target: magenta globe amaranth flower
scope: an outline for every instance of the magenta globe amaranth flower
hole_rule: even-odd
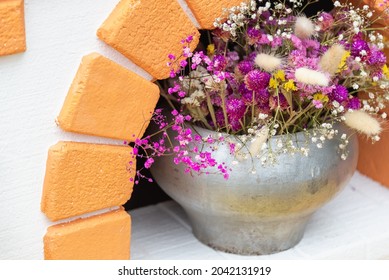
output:
[[[268,89],[262,89],[256,92],[253,91],[248,89],[245,83],[242,83],[239,87],[239,92],[241,93],[242,97],[242,98],[246,104],[256,104],[268,104],[270,96]]]
[[[213,70],[216,71],[223,71],[227,65],[228,62],[227,61],[225,56],[221,55],[217,55],[213,58],[212,62]]]
[[[361,56],[361,52],[364,51],[367,53],[370,51],[370,48],[368,44],[365,40],[360,39],[356,39],[352,44],[351,49],[351,54],[355,57],[359,57]]]
[[[244,80],[247,87],[250,90],[257,92],[264,89],[268,87],[271,76],[269,73],[260,71],[256,69],[251,71],[245,76]]]
[[[226,109],[228,116],[230,116],[235,117],[239,119],[243,117],[246,109],[245,102],[244,104],[243,100],[238,98],[232,97],[227,100]]]
[[[248,40],[249,44],[253,45],[254,44],[258,42],[261,37],[261,31],[253,27],[249,27],[247,31]]]
[[[361,107],[361,103],[359,99],[360,98],[355,97],[351,99],[349,99],[347,106],[348,109],[357,110],[359,110]]]
[[[337,85],[334,90],[330,93],[328,95],[331,101],[336,101],[340,103],[348,99],[349,92],[348,92],[347,88],[341,85]]]
[[[246,111],[246,106],[243,100],[238,98],[232,97],[227,100],[226,107],[226,111],[228,118],[228,120],[233,130],[237,131],[237,130],[241,129],[241,126],[240,121],[243,117]]]
[[[370,54],[367,61],[369,63],[367,64],[373,65],[379,67],[383,67],[386,63],[386,58],[385,54],[381,51],[373,50]]]
[[[252,62],[245,60],[241,62],[237,65],[237,70],[243,75],[247,75],[250,71],[254,70],[254,64]]]

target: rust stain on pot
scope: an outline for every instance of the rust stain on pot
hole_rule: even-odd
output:
[[[248,215],[268,217],[273,216],[277,216],[281,214],[285,214],[289,215],[295,213],[300,215],[302,211],[306,211],[308,214],[311,210],[313,211],[325,203],[337,193],[338,188],[334,182],[328,184],[324,187],[315,187],[308,183],[301,187],[306,190],[297,194],[281,194],[277,196],[257,195],[259,196],[246,196],[238,195],[235,193],[230,194],[227,192],[225,196],[220,196],[216,201],[220,208],[238,215],[244,214]],[[315,192],[311,191],[315,188]]]

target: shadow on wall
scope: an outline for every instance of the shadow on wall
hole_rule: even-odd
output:
[[[172,199],[158,186],[158,184],[154,182],[151,183],[144,179],[139,182],[139,184],[134,186],[133,193],[130,200],[124,205],[126,210],[129,210],[154,204]],[[313,15],[322,10],[326,11],[330,11],[333,7],[333,2],[330,0],[321,0],[314,4],[313,4],[306,9],[305,14],[309,16]],[[208,40],[205,32],[202,32],[201,41],[202,45],[207,45]],[[144,160],[138,158],[137,163],[138,170],[144,164]],[[157,108],[164,107],[163,102],[160,101],[157,105]],[[152,178],[150,172],[144,172],[144,175],[149,178]],[[147,130],[145,134],[147,136]]]
[[[164,201],[171,200],[171,199],[158,185],[154,180],[149,170],[143,169],[142,174],[148,178],[152,178],[154,182],[150,182],[146,179],[141,179],[138,185],[134,185],[133,192],[130,199],[124,206],[126,210],[129,210],[138,208],[159,203]],[[168,106],[161,97],[158,103],[157,102],[156,108],[168,108]],[[143,167],[146,159],[137,158],[137,170]],[[151,134],[150,130],[153,130],[151,123],[144,135],[148,135]]]

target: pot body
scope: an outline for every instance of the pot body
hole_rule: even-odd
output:
[[[219,162],[224,162],[233,169],[230,173],[230,177],[227,181],[219,174],[195,174],[185,173],[184,165],[174,165],[172,157],[165,157],[157,158],[151,170],[156,181],[166,193],[181,205],[187,214],[191,223],[194,235],[203,243],[216,249],[227,252],[245,255],[259,255],[276,253],[293,247],[302,239],[307,222],[312,214],[323,205],[330,200],[345,186],[355,171],[358,157],[358,142],[356,136],[351,136],[348,144],[349,156],[343,161],[337,151],[341,140],[335,139],[327,140],[319,150],[314,143],[309,146],[310,150],[308,157],[301,154],[282,154],[278,156],[278,164],[263,167],[259,159],[243,160],[236,165],[231,164],[235,159],[229,152],[227,145],[222,145],[212,155]],[[304,133],[298,133],[293,141],[297,145],[306,139]],[[196,127],[197,132],[203,136],[216,133],[208,130]],[[276,146],[277,136],[269,140],[272,145]],[[257,173],[252,175],[253,165]],[[341,126],[340,132],[347,129]]]

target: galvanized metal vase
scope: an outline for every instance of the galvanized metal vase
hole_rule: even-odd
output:
[[[286,250],[294,246],[302,239],[306,225],[312,214],[336,195],[347,183],[355,171],[358,157],[358,139],[354,136],[349,139],[348,149],[350,153],[346,160],[342,160],[337,152],[341,141],[337,139],[328,140],[320,150],[315,145],[311,143],[309,156],[283,154],[278,157],[278,165],[263,167],[258,159],[242,161],[234,166],[229,179],[225,180],[221,175],[213,174],[192,175],[184,172],[185,167],[181,165],[175,165],[171,157],[162,157],[157,159],[151,171],[155,179],[164,191],[182,206],[190,220],[194,235],[203,243],[218,250],[243,255],[261,255],[275,253]],[[220,162],[225,162],[229,167],[234,159],[230,154],[226,146],[222,146],[212,155]],[[216,132],[200,128],[195,128],[203,137]],[[297,133],[295,139],[295,145],[302,141],[306,141],[304,133]],[[256,174],[249,173],[254,163],[256,170]],[[277,136],[269,140],[275,147]],[[342,125],[338,130],[347,130]]]

